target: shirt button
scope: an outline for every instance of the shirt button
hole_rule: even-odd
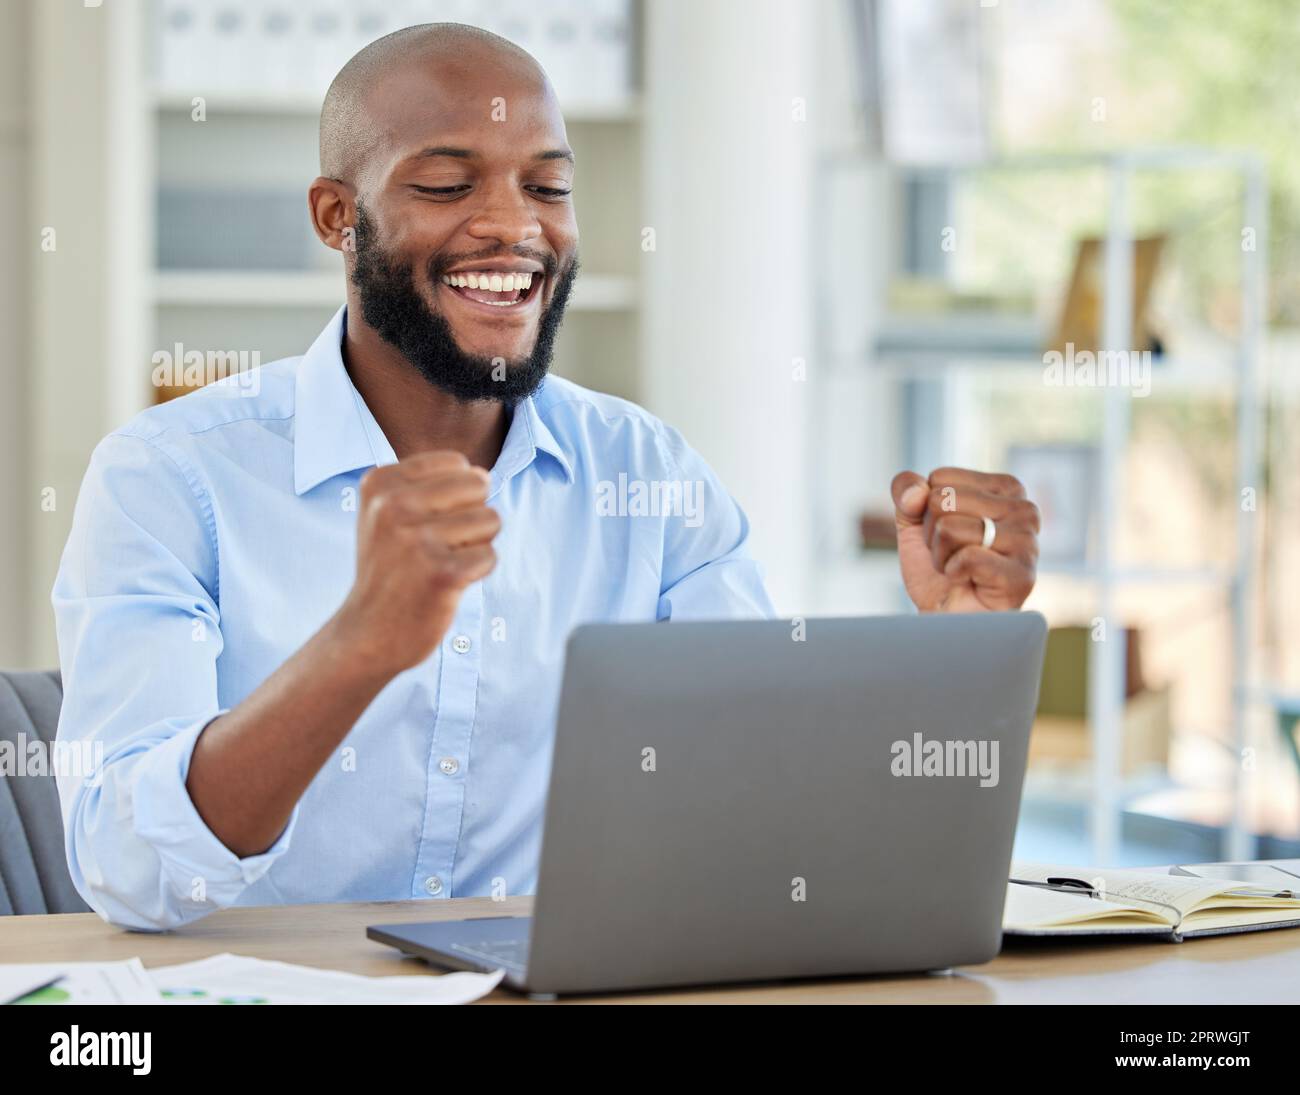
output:
[[[439,767],[443,774],[448,775],[453,775],[457,773],[459,769],[459,763],[454,757],[445,757],[440,760]]]
[[[452,646],[455,652],[462,654],[467,653],[471,647],[471,640],[466,634],[456,635],[452,642]]]
[[[431,876],[425,880],[424,886],[427,893],[431,896],[437,896],[442,892],[443,886],[441,879],[437,876]]]

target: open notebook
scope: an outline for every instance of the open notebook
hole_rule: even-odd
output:
[[[1300,927],[1300,896],[1282,896],[1277,889],[1244,882],[1171,875],[1158,870],[1140,871],[1054,866],[1013,862],[1010,883],[1004,911],[1004,930],[1007,934],[1034,936],[1097,935],[1158,935],[1181,942],[1182,938],[1295,926]],[[1078,880],[1084,885],[1075,890],[1027,885],[1062,878]]]

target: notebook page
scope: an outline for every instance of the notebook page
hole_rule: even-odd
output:
[[[1005,929],[1024,931],[1064,928],[1086,924],[1089,930],[1110,930],[1123,931],[1144,930],[1169,931],[1170,923],[1160,911],[1094,899],[1081,895],[1012,884],[1008,886],[1003,920]]]
[[[1012,864],[1012,877],[1035,881],[1045,881],[1050,877],[1076,878],[1085,881],[1103,894],[1106,900],[1125,904],[1132,903],[1158,912],[1173,924],[1203,903],[1228,891],[1247,887],[1244,883],[1221,880],[1088,867],[1035,864],[1017,862]]]
[[[1269,925],[1300,924],[1300,904],[1294,904],[1286,908],[1264,906],[1264,907],[1203,909],[1192,912],[1183,920],[1182,929],[1186,932],[1192,932],[1231,929],[1243,929],[1254,926]]]

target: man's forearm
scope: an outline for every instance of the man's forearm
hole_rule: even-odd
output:
[[[337,615],[234,709],[210,723],[197,739],[188,773],[187,790],[200,816],[222,843],[241,858],[267,851],[284,830],[295,806],[313,778],[396,671],[358,655],[358,646],[347,638],[346,628]]]
[[[294,807],[319,770],[385,685],[400,672],[430,657],[448,630],[465,587],[486,577],[496,563],[491,541],[500,528],[500,517],[487,503],[490,475],[457,452],[427,451],[370,471],[362,480],[358,525],[357,575],[348,598],[328,623],[234,710],[210,723],[197,739],[185,787],[202,819],[227,848],[242,858],[266,851],[285,829]]]

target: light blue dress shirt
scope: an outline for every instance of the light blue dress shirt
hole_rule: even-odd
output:
[[[69,864],[76,888],[101,917],[146,931],[177,926],[221,906],[531,893],[534,889],[565,640],[579,622],[771,616],[758,568],[747,552],[747,519],[698,454],[674,431],[634,404],[553,377],[516,408],[491,478],[490,501],[503,517],[496,571],[464,592],[453,624],[436,654],[390,681],[314,779],[278,840],[266,852],[241,859],[224,846],[197,814],[185,786],[192,750],[205,725],[243,700],[327,621],[348,593],[354,578],[357,486],[365,469],[395,461],[394,451],[346,373],[340,350],[347,309],[340,310],[306,353],[148,410],[101,442],[91,457],[53,593],[65,693],[58,736],[104,758],[93,778],[58,778]]]

